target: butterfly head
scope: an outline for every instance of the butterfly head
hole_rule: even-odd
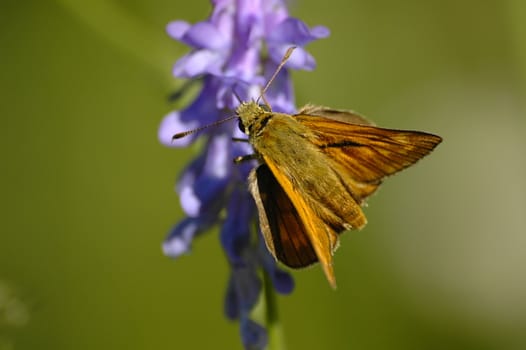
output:
[[[252,133],[254,126],[258,124],[264,117],[264,116],[269,114],[270,110],[268,106],[264,105],[258,105],[254,100],[249,102],[243,102],[238,106],[236,110],[236,114],[239,118],[239,127],[241,131],[248,135]]]

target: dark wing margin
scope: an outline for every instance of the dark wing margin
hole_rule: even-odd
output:
[[[249,177],[250,191],[255,200],[259,216],[260,226],[268,249],[277,260],[290,267],[295,268],[305,267],[318,261],[317,256],[306,232],[305,228],[297,212],[292,203],[266,164],[262,164],[257,168],[252,171]]]

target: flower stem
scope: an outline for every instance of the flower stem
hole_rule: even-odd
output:
[[[265,272],[263,277],[264,287],[264,294],[266,310],[266,321],[268,336],[268,350],[285,350],[286,348],[283,329],[279,320],[277,300],[270,276]]]

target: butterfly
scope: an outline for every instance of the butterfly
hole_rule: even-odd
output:
[[[319,261],[330,285],[336,287],[336,282],[333,267],[333,254],[339,244],[339,235],[344,231],[363,228],[367,221],[362,209],[365,199],[375,192],[385,178],[413,164],[429,153],[442,141],[441,137],[432,134],[416,131],[386,129],[377,127],[356,113],[312,105],[305,106],[295,115],[271,112],[267,106],[260,106],[254,101],[240,104],[236,110],[242,130],[246,133],[255,152],[253,156],[262,163],[249,174],[249,189],[256,203],[261,229],[267,248],[278,261],[292,268],[303,268]]]

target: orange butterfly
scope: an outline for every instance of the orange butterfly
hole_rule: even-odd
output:
[[[438,136],[422,132],[385,129],[376,127],[362,117],[352,112],[310,105],[305,106],[295,116],[272,112],[254,102],[245,102],[238,107],[236,112],[243,130],[248,136],[256,154],[241,158],[258,158],[261,163],[249,176],[250,190],[256,202],[261,229],[268,249],[277,260],[292,268],[301,268],[319,261],[331,286],[336,287],[332,256],[339,243],[339,234],[347,230],[363,228],[367,221],[361,207],[365,199],[376,190],[384,178],[411,165],[432,151],[443,140]]]

